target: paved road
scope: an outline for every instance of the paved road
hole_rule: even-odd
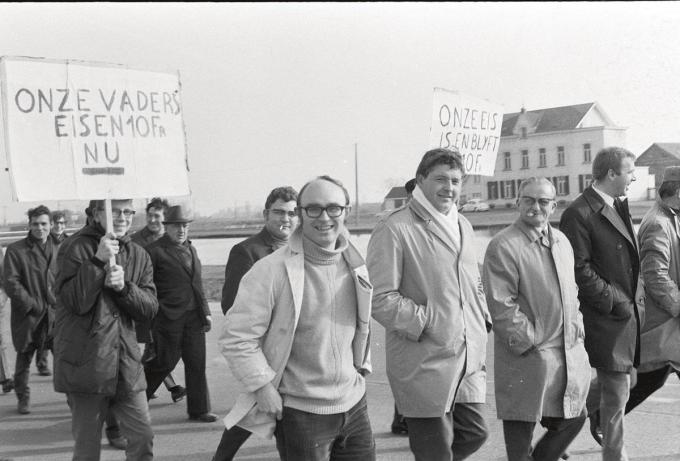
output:
[[[0,395],[0,460],[29,461],[71,460],[72,441],[70,431],[70,414],[63,395],[53,392],[51,378],[38,376],[33,369],[30,379],[32,391],[32,414],[20,416],[16,411],[16,397],[12,394]],[[627,443],[632,460],[663,461],[680,459],[680,383],[673,376],[662,389],[627,418]],[[209,461],[221,437],[222,427],[220,422],[209,424],[195,423],[187,421],[185,402],[173,404],[168,393],[162,390],[158,399],[152,401],[150,405],[155,435],[155,459],[165,461]],[[368,393],[369,411],[376,439],[378,460],[411,460],[407,438],[393,435],[389,432],[393,402],[385,374],[384,359],[384,331],[377,324],[374,329],[373,346],[374,373],[368,377]],[[208,336],[208,378],[214,412],[223,416],[234,402],[238,387],[216,347],[216,339],[223,320],[217,303],[210,303],[215,311],[216,327]],[[489,375],[487,414],[491,432],[489,440],[469,461],[493,461],[505,459],[501,426],[495,418],[493,391],[493,373]],[[237,460],[265,461],[278,459],[273,441],[252,438],[243,447]],[[585,428],[570,449],[574,461],[600,460],[598,448]],[[104,439],[102,454],[102,461],[124,460],[124,453],[107,446]],[[179,382],[184,382],[181,363],[175,374]],[[493,369],[491,359],[488,368]]]

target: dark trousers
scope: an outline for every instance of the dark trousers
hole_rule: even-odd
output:
[[[579,417],[567,419],[554,417],[543,417],[539,422],[547,431],[532,450],[531,443],[536,422],[532,422],[509,420],[503,420],[503,430],[508,461],[557,461],[565,451],[580,431],[586,419],[585,410]]]
[[[457,461],[465,459],[479,449],[488,438],[488,431],[483,416],[483,403],[459,403],[453,405],[450,411],[441,417],[419,418],[405,417],[408,426],[409,444],[416,461]]]
[[[26,346],[21,352],[17,352],[14,377],[15,387],[15,392],[19,398],[26,397],[30,397],[30,389],[28,385],[30,366],[33,354],[41,348],[44,348],[47,343],[47,321],[46,316],[37,326],[33,333],[33,341]]]
[[[376,457],[374,440],[370,424],[365,396],[347,412],[337,414],[323,415],[306,412],[284,406],[282,418],[277,424],[275,432],[277,448],[281,461],[375,461]]]
[[[240,448],[250,436],[251,432],[238,426],[233,426],[232,428],[224,430],[222,437],[212,461],[232,461],[234,457]]]
[[[625,408],[625,413],[627,414],[665,384],[668,377],[674,371],[680,380],[680,373],[668,364],[666,367],[648,372],[642,373],[637,372],[637,381],[634,387],[630,391],[630,395]]]
[[[197,310],[184,312],[178,319],[170,320],[161,311],[154,321],[153,332],[157,355],[155,359],[145,365],[145,373],[147,384],[146,394],[149,399],[158,388],[165,378],[175,367],[181,357],[185,368],[185,379],[187,394],[187,410],[190,417],[194,417],[211,411],[206,374],[206,347],[202,321]]]

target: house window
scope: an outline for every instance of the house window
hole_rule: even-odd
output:
[[[528,150],[522,150],[521,154],[522,164],[522,169],[528,169],[529,167],[529,161]]]
[[[569,176],[559,176],[554,178],[553,176],[552,181],[555,186],[556,190],[558,196],[564,196],[569,195]]]
[[[527,129],[526,127],[522,127],[521,130],[521,138],[526,139],[527,137]]]
[[[564,166],[565,164],[565,160],[564,147],[562,146],[558,146],[557,149],[557,166]]]
[[[506,181],[501,181],[501,198],[506,199],[511,199],[515,198],[515,180],[508,180]]]
[[[504,155],[504,171],[512,170],[511,169],[511,153],[509,152],[505,152]]]
[[[540,148],[539,151],[539,168],[545,168],[547,164],[546,161],[546,151],[544,148]]]
[[[583,145],[584,161],[584,163],[591,163],[591,145],[588,143]]]
[[[476,184],[480,184],[481,182],[481,176],[479,175],[473,175],[473,183]]]
[[[582,175],[579,175],[579,192],[582,192],[588,187],[592,184],[592,175],[590,174],[586,174]]]
[[[477,192],[475,193],[473,193],[472,196],[473,198],[477,198],[481,199],[482,198],[482,194]]]
[[[491,181],[487,183],[488,195],[488,199],[491,200],[496,200],[499,198],[498,195],[498,182],[496,181]]]

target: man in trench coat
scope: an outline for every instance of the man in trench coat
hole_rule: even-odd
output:
[[[593,162],[592,173],[594,182],[562,213],[559,227],[571,242],[574,252],[576,281],[579,287],[579,299],[584,320],[586,349],[591,365],[597,372],[597,386],[592,386],[588,400],[588,412],[598,416],[602,431],[603,461],[624,461],[628,459],[624,445],[624,409],[630,393],[631,374],[639,363],[640,353],[640,329],[644,321],[644,291],[640,270],[639,248],[626,201],[621,201],[635,177],[634,154],[620,147],[608,147],[599,151]],[[591,415],[591,434],[597,420]]]
[[[370,279],[374,286],[373,303],[373,316],[386,330],[386,347],[387,373],[397,406],[407,420],[410,447],[417,461],[463,460],[479,449],[488,436],[483,414],[486,391],[485,369],[487,330],[491,323],[481,283],[472,227],[456,208],[462,185],[463,167],[459,153],[445,149],[432,149],[423,156],[416,173],[416,185],[411,202],[390,215],[376,226],[368,245],[367,262]]]
[[[517,202],[520,217],[492,239],[486,251],[483,269],[483,279],[487,302],[493,320],[494,340],[495,395],[498,419],[502,419],[508,461],[557,461],[579,432],[586,419],[585,402],[590,380],[590,367],[584,345],[584,329],[577,296],[578,291],[573,272],[574,259],[571,245],[563,233],[549,225],[549,219],[556,209],[554,185],[546,179],[533,177],[521,182]],[[531,443],[536,421],[548,430],[532,450]]]

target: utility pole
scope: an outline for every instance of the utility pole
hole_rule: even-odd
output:
[[[358,167],[358,156],[357,143],[354,144],[355,150],[355,200],[356,198],[355,215],[356,224],[358,227],[359,221],[359,190]]]

